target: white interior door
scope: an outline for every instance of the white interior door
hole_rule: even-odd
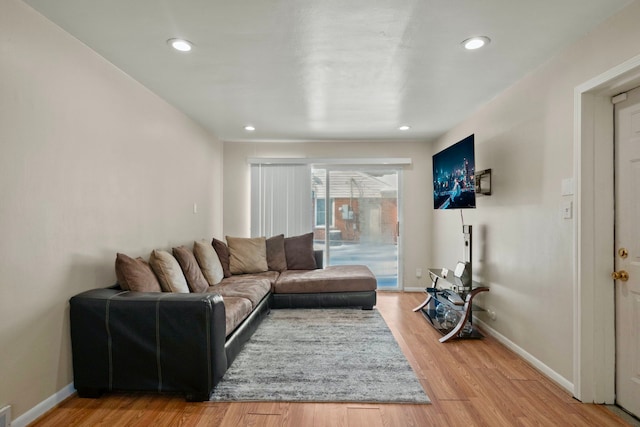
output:
[[[627,100],[615,104],[615,165],[616,169],[615,188],[616,205],[615,224],[615,265],[617,273],[628,272],[628,280],[620,279],[616,280],[616,400],[617,404],[636,415],[640,415],[640,194],[640,87],[627,93]]]

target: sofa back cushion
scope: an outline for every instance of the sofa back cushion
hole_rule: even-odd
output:
[[[148,263],[140,257],[134,259],[122,253],[117,253],[115,264],[116,275],[120,286],[123,290],[127,290],[139,292],[162,292],[161,286],[157,278]]]
[[[266,239],[266,253],[268,268],[271,271],[281,272],[287,270],[287,265],[284,244],[284,235],[280,234]]]
[[[230,270],[232,274],[239,274],[256,273],[268,271],[268,266],[266,254],[266,237],[246,238],[230,237],[226,237],[230,255]]]
[[[213,286],[219,283],[224,277],[224,272],[219,258],[212,245],[205,241],[196,241],[194,243],[193,252],[203,274],[210,286]]]
[[[167,292],[184,293],[189,293],[189,288],[186,279],[178,262],[169,252],[161,250],[153,250],[150,257],[149,262],[159,281],[163,291]]]
[[[232,276],[230,269],[230,256],[228,247],[225,242],[222,241],[215,238],[213,238],[212,242],[212,246],[213,246],[218,256],[223,269],[224,277],[227,278]]]
[[[205,292],[209,286],[209,285],[201,270],[193,253],[190,249],[184,246],[174,247],[172,250],[174,256],[178,262],[183,272],[189,288],[191,292],[200,293]]]
[[[311,232],[303,235],[290,237],[284,239],[285,252],[287,268],[289,270],[312,270],[317,268],[314,254],[313,241],[313,233]]]

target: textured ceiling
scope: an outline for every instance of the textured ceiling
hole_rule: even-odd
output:
[[[24,0],[30,5],[128,74],[224,140],[285,141],[432,139],[451,128],[519,79],[624,6],[632,0],[293,0],[107,0]],[[493,42],[479,51],[464,51],[459,42],[474,35],[487,35]],[[189,54],[172,50],[165,41],[176,36],[192,41],[196,46]],[[247,123],[257,127],[254,133],[242,129]],[[403,133],[396,128],[404,123],[412,127]]]

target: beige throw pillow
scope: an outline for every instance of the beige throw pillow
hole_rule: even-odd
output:
[[[203,274],[210,286],[218,284],[224,277],[224,273],[218,256],[212,245],[206,241],[196,241],[194,243],[193,252]]]
[[[159,281],[164,292],[185,293],[189,293],[189,288],[186,279],[178,262],[169,252],[160,250],[153,250],[150,257],[149,262]]]
[[[227,237],[226,238],[229,249],[230,257],[230,270],[232,274],[246,274],[263,272],[268,271],[268,266],[266,254],[266,237],[248,238]]]

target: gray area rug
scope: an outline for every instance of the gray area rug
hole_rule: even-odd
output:
[[[358,309],[276,309],[265,319],[243,349],[214,391],[211,401],[278,401],[301,402],[356,402],[379,403],[431,403],[384,320],[377,310],[365,311]]]

